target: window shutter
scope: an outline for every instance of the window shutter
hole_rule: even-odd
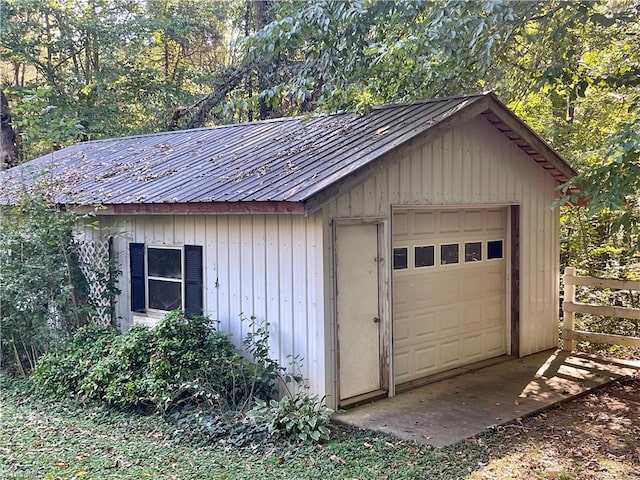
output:
[[[203,276],[202,253],[202,246],[197,246],[185,245],[184,249],[185,255],[185,300],[184,305],[186,313],[201,315],[203,314]]]
[[[144,263],[145,251],[143,243],[129,243],[130,263],[131,300],[131,310],[135,312],[144,311],[145,309],[145,272]]]

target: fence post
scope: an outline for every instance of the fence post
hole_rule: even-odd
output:
[[[575,267],[566,267],[564,274],[564,287],[563,310],[563,349],[571,351],[575,350],[576,344],[575,340],[566,338],[566,331],[574,331],[575,327],[575,313],[567,311],[564,307],[564,303],[567,302],[575,303],[575,285],[567,283],[567,278],[576,276],[576,271]]]

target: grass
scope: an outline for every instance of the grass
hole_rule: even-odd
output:
[[[116,412],[97,405],[81,406],[71,401],[38,397],[27,392],[25,383],[0,375],[0,479],[22,479],[324,479],[497,479],[501,478],[550,479],[635,478],[640,475],[640,429],[637,425],[640,382],[617,387],[625,395],[605,391],[511,427],[488,433],[441,449],[400,441],[387,435],[336,427],[329,442],[318,445],[293,445],[283,443],[241,448],[222,443],[208,445],[188,428],[180,430],[159,417]],[[589,413],[593,413],[592,424],[603,428],[587,432],[580,429]]]
[[[389,479],[406,478],[435,478],[448,479],[461,478],[486,457],[485,449],[476,444],[464,444],[456,448],[436,449],[399,441],[390,436],[341,428],[334,431],[331,442],[321,445],[268,445],[240,448],[222,444],[209,446],[157,417],[117,412],[95,405],[81,407],[73,402],[34,397],[25,393],[18,382],[3,377],[3,390],[0,423],[0,478],[7,479],[210,479],[257,479],[302,478],[306,479],[363,478]]]

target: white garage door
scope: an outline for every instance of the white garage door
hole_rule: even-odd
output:
[[[507,350],[506,289],[507,208],[486,209],[440,210],[394,210],[393,221],[393,340],[395,385],[400,384],[475,362],[505,354]]]

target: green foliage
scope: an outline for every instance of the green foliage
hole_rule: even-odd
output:
[[[79,245],[73,232],[79,218],[76,214],[61,209],[39,192],[23,193],[14,205],[2,207],[0,226],[0,323],[2,352],[1,365],[3,369],[24,375],[33,368],[39,356],[57,347],[77,329],[87,322],[93,309],[87,299],[86,280],[80,269],[78,254]]]
[[[265,358],[256,357],[261,363],[250,362],[241,356],[227,335],[214,330],[211,320],[203,316],[187,316],[180,311],[168,313],[154,329],[136,323],[126,332],[115,336],[108,327],[101,331],[98,327],[81,331],[58,352],[47,355],[39,362],[33,377],[36,382],[43,390],[56,394],[75,394],[87,399],[101,400],[120,409],[153,409],[164,413],[186,403],[217,411],[244,410],[256,397],[271,398],[276,380],[282,369],[274,362],[268,361],[265,369]],[[253,336],[249,342],[259,343],[268,339]],[[253,350],[264,352],[262,344]]]
[[[252,319],[253,330],[243,342],[255,361],[250,361],[242,357],[227,335],[214,330],[211,320],[203,316],[187,316],[179,310],[167,314],[154,329],[135,323],[126,333],[117,334],[111,327],[89,326],[81,329],[60,350],[42,356],[31,377],[40,391],[60,396],[74,395],[86,400],[99,400],[120,410],[153,410],[168,415],[169,422],[189,432],[197,431],[211,441],[223,438],[230,443],[242,445],[266,440],[269,436],[282,435],[304,441],[328,438],[328,424],[331,411],[322,405],[318,399],[303,392],[284,397],[280,402],[272,401],[277,381],[302,381],[299,377],[290,375],[275,361],[268,358],[268,328]],[[244,412],[257,401],[250,420]],[[290,423],[295,417],[296,425]]]
[[[6,73],[2,80],[3,87],[10,91],[9,97],[18,136],[23,139],[21,158],[26,159],[48,153],[52,147],[87,138],[98,138],[166,129],[174,107],[195,101],[197,96],[208,92],[212,77],[227,61],[226,33],[229,7],[226,2],[185,0],[178,2],[171,0],[148,0],[137,2],[118,0],[94,0],[87,2],[0,0],[0,22],[2,29],[0,40],[0,57],[5,61]]]
[[[153,404],[152,398],[161,384],[153,375],[147,375],[151,352],[151,339],[148,329],[141,325],[134,325],[126,334],[115,336],[105,356],[91,367],[86,377],[78,383],[78,393],[90,399],[103,399],[108,403],[123,409],[141,406],[149,406]]]
[[[518,6],[510,2],[449,0],[444,2],[397,2],[352,0],[348,1],[316,1],[292,4],[281,9],[279,18],[248,39],[249,58],[269,59],[277,65],[286,64],[279,81],[261,92],[261,96],[274,106],[291,99],[303,108],[309,103],[323,111],[365,109],[374,104],[425,98],[436,95],[452,94],[482,89],[485,76],[500,43],[536,9],[528,5]]]
[[[329,427],[332,410],[325,406],[318,396],[311,395],[305,390],[301,390],[292,395],[287,395],[278,400],[273,399],[268,402],[258,399],[255,405],[248,413],[248,417],[253,418],[257,424],[266,426],[268,433],[273,436],[282,436],[299,442],[329,440]]]
[[[80,383],[85,379],[93,367],[105,357],[116,336],[115,328],[93,324],[89,324],[79,329],[68,342],[59,349],[44,355],[40,358],[31,376],[43,390],[59,396],[78,391]]]
[[[256,379],[256,388],[254,395],[258,398],[270,398],[274,396],[276,384],[275,380],[280,380],[282,386],[286,387],[290,384],[299,384],[303,382],[303,378],[294,372],[290,372],[277,361],[270,357],[269,346],[269,325],[266,323],[258,323],[253,315],[249,320],[249,331],[243,341],[243,346],[246,352],[251,355],[253,362],[251,366],[250,376]],[[293,368],[296,367],[300,359],[296,358],[292,361]],[[242,321],[248,321],[245,317],[241,316]]]
[[[75,112],[70,111],[69,105],[55,106],[55,95],[52,88],[47,85],[34,90],[16,87],[7,89],[8,95],[19,99],[12,108],[12,114],[15,119],[12,123],[14,128],[18,133],[18,142],[21,161],[25,161],[41,154],[62,148],[76,142],[83,137],[85,130]]]

